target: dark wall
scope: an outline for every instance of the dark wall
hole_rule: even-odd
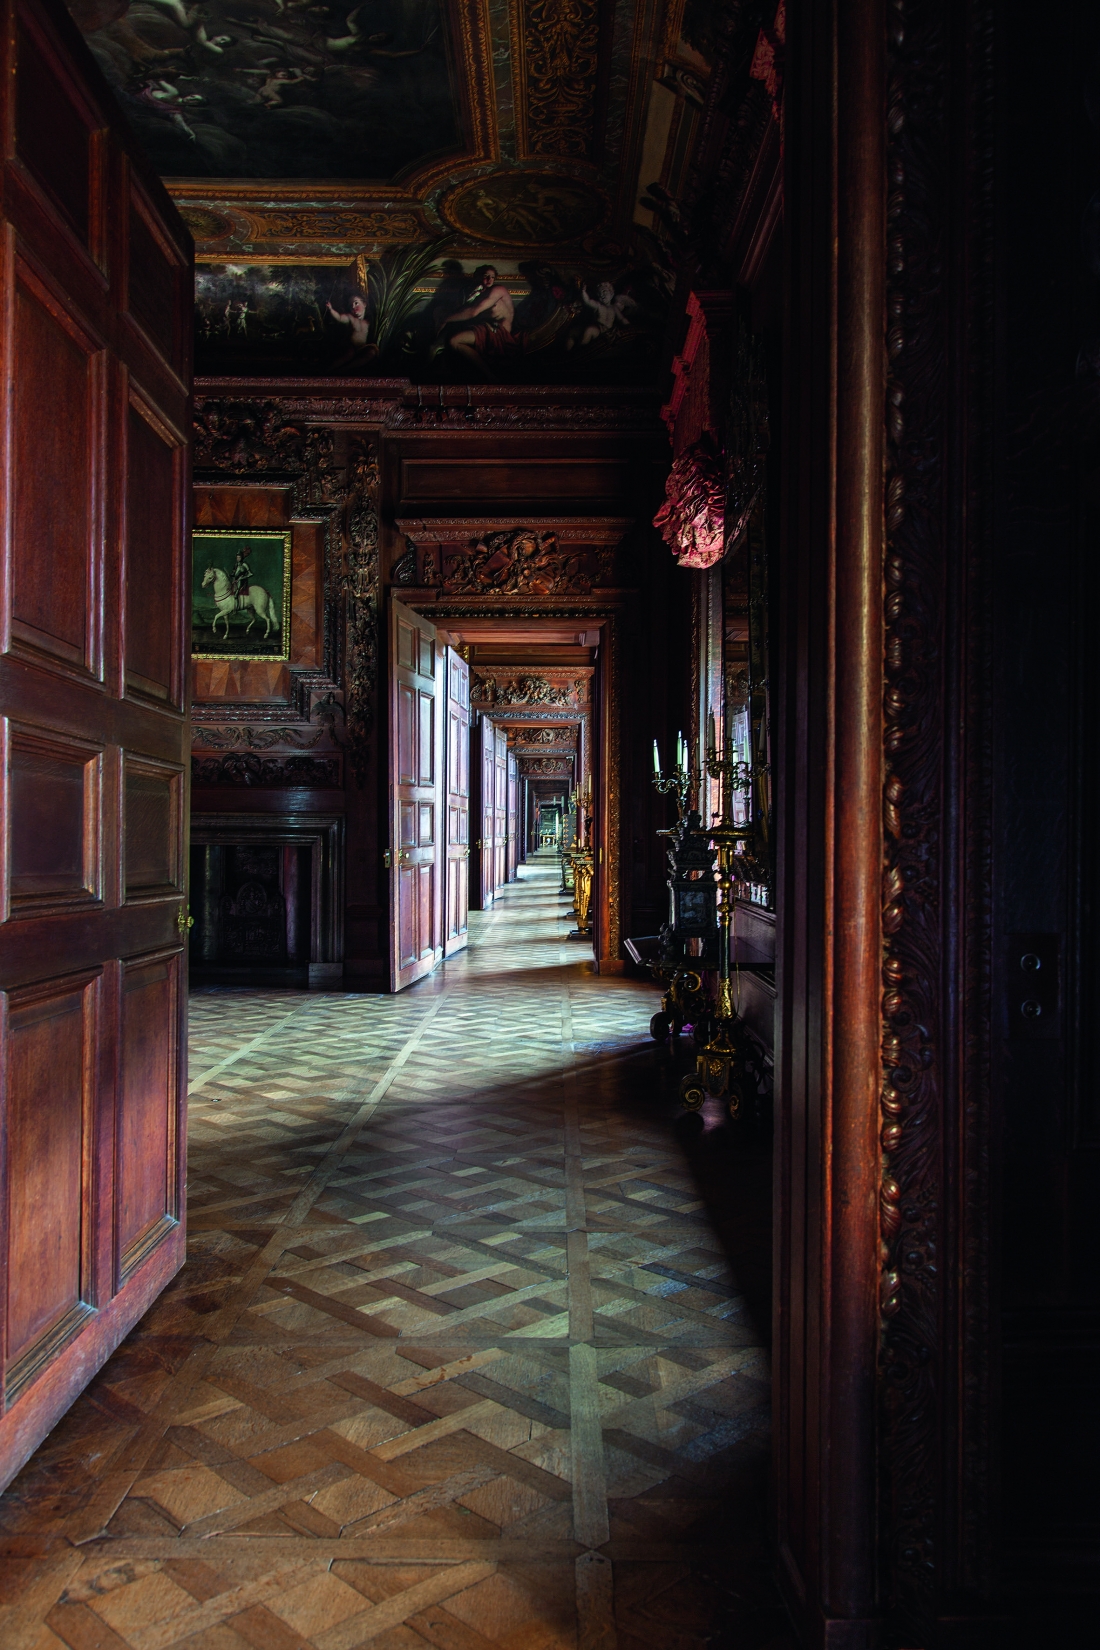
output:
[[[994,766],[994,1090],[1002,1106],[1003,1202],[1000,1221],[1003,1292],[1003,1584],[1009,1599],[1029,1602],[1020,1642],[1035,1643],[1032,1611],[1056,1613],[1070,1627],[1094,1621],[1100,1586],[1100,1421],[1100,1113],[1096,1040],[1100,947],[1095,927],[1100,859],[1096,708],[1100,683],[1094,634],[1100,491],[1100,12],[1081,2],[1059,12],[1056,50],[1043,49],[1035,10],[1015,0],[1001,8],[997,40],[995,453],[994,460],[994,659],[996,704]]]

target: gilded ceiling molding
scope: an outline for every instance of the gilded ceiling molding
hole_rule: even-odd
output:
[[[518,0],[517,8],[522,52],[522,143],[529,155],[590,157],[593,149],[599,38],[599,0]]]

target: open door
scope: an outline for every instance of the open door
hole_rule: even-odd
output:
[[[494,743],[495,759],[494,824],[494,881],[496,890],[501,888],[508,882],[507,849],[508,784],[508,754],[506,729],[498,726]]]
[[[471,750],[471,768],[473,780],[472,812],[477,832],[471,864],[470,899],[472,908],[485,911],[491,907],[495,892],[495,803],[496,771],[495,756],[496,730],[492,721],[481,715],[474,729]]]
[[[186,822],[189,737],[185,584],[189,474],[187,447],[192,283],[190,239],[159,183],[133,153],[106,88],[61,4],[4,0],[3,365],[0,570],[0,1143],[0,1483],[7,1483],[180,1266],[184,1258]]]
[[[399,991],[430,972],[442,958],[441,793],[440,755],[442,750],[443,659],[435,628],[426,620],[391,598],[390,640],[391,964],[391,990]]]
[[[507,881],[514,881],[517,875],[518,853],[519,846],[518,835],[518,760],[514,751],[508,751],[507,756],[507,806],[506,837]]]
[[[445,668],[447,687],[446,716],[446,839],[444,956],[449,957],[467,946],[468,938],[470,831],[470,705],[468,664],[454,648],[445,649]]]

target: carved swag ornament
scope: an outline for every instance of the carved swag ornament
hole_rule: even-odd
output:
[[[338,789],[342,785],[339,757],[296,756],[284,757],[264,757],[251,752],[215,757],[192,756],[192,780],[198,786],[302,787]]]
[[[446,594],[523,594],[589,593],[594,581],[585,552],[560,549],[555,533],[524,528],[490,533],[475,542],[469,550],[447,556],[441,587]],[[606,550],[598,556],[594,582],[601,582],[609,567],[610,555]]]
[[[520,757],[519,764],[521,773],[532,776],[557,777],[568,777],[572,775],[573,767],[571,759],[547,757]]]
[[[586,685],[583,677],[565,687],[554,687],[543,676],[524,676],[510,682],[500,682],[494,677],[474,674],[471,695],[473,700],[496,705],[569,705],[574,699],[583,700]]]
[[[510,727],[507,731],[508,744],[517,745],[551,745],[573,743],[575,739],[575,730],[571,725],[561,726],[548,725],[539,727]]]

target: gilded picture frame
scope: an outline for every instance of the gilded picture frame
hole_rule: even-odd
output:
[[[290,649],[291,581],[291,533],[289,529],[224,529],[196,528],[192,535],[192,658],[236,660],[256,659],[287,660]]]

